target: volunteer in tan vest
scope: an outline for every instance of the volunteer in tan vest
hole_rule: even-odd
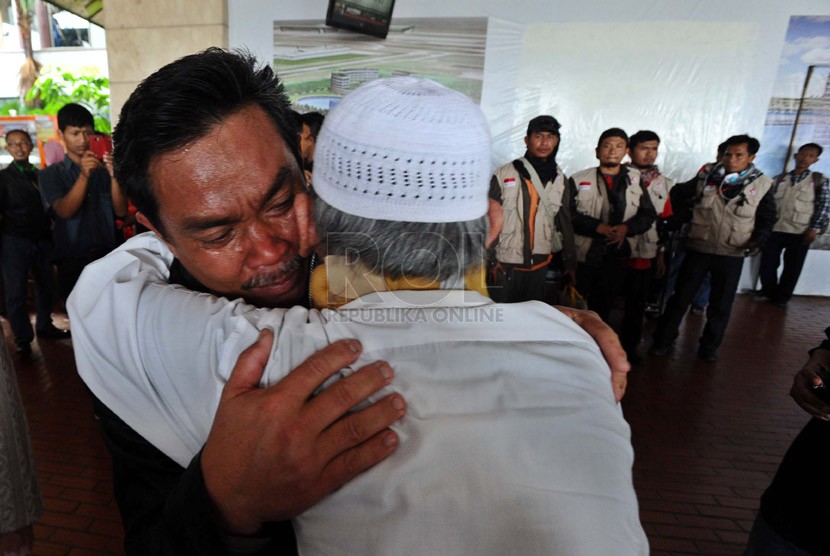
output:
[[[491,298],[497,302],[546,301],[545,278],[554,253],[560,253],[561,266],[570,279],[574,278],[576,261],[566,177],[555,160],[560,140],[559,123],[553,116],[543,115],[529,121],[525,141],[527,150],[524,156],[498,168],[491,180],[490,198],[502,205],[504,222],[498,241],[491,250],[488,277],[488,288]]]
[[[701,359],[711,362],[718,361],[717,351],[723,340],[741,273],[744,257],[757,253],[770,235],[775,219],[775,208],[771,188],[772,181],[752,164],[760,145],[757,140],[744,134],[728,138],[726,152],[721,163],[700,172],[697,177],[685,183],[676,185],[672,190],[671,201],[675,217],[682,221],[691,219],[686,244],[686,256],[680,268],[676,289],[656,327],[650,355],[666,355],[678,333],[679,326],[705,274],[711,271],[712,287],[708,316],[699,344],[698,354]]]
[[[622,261],[626,269],[626,277],[624,288],[626,302],[623,326],[620,332],[621,340],[628,353],[629,361],[633,364],[641,363],[643,359],[637,349],[642,337],[642,326],[646,311],[646,307],[650,297],[655,298],[659,297],[659,288],[665,284],[664,278],[666,274],[665,242],[658,232],[658,224],[672,214],[669,199],[669,192],[675,181],[661,173],[656,163],[661,139],[654,131],[642,130],[630,136],[628,154],[631,160],[628,166],[640,172],[640,182],[647,192],[658,216],[647,232],[627,239],[631,245],[632,252],[631,257]],[[661,225],[659,229],[664,231],[665,227]]]
[[[595,153],[601,165],[578,172],[571,177],[570,184],[573,199],[572,210],[578,261],[577,284],[587,299],[589,308],[597,312],[603,320],[608,320],[614,295],[626,293],[627,303],[620,334],[622,343],[631,361],[637,362],[636,350],[640,335],[631,333],[642,326],[642,310],[632,306],[627,298],[632,297],[636,304],[644,303],[644,295],[629,296],[631,272],[626,264],[638,242],[636,238],[650,229],[656,216],[653,204],[642,183],[639,171],[621,164],[627,152],[628,136],[621,128],[611,128],[601,133]]]
[[[786,306],[794,291],[810,246],[817,236],[827,228],[830,197],[828,190],[828,179],[820,173],[810,171],[810,166],[817,162],[823,150],[819,144],[809,143],[802,146],[794,156],[795,166],[793,171],[777,176],[773,183],[773,191],[777,212],[777,219],[770,237],[762,252],[760,265],[761,293],[756,299],[768,300],[781,307]],[[779,279],[777,272],[783,250],[784,267]]]

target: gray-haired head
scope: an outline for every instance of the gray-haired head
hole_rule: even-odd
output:
[[[407,276],[446,280],[462,276],[466,270],[482,262],[487,232],[488,185],[491,172],[489,130],[479,107],[466,96],[427,79],[407,77],[374,80],[349,94],[327,116],[317,141],[313,185],[319,197],[315,207],[316,225],[327,254],[346,256],[385,276],[396,278]]]

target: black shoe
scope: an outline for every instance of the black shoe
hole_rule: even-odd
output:
[[[648,351],[649,355],[656,356],[662,356],[667,354],[671,349],[671,344],[662,344],[655,342]]]
[[[38,338],[52,339],[66,339],[71,338],[71,334],[69,330],[60,329],[50,324],[47,328],[39,329],[35,332]]]
[[[26,356],[31,355],[32,351],[31,344],[30,342],[22,341],[16,341],[16,353]]]
[[[719,358],[716,349],[702,348],[698,348],[698,357],[702,360],[708,362],[717,362]]]

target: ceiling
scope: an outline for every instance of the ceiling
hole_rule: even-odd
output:
[[[70,12],[82,18],[92,22],[104,28],[103,19],[103,8],[104,0],[45,0],[49,3],[59,8]]]

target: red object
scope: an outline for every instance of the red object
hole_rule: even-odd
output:
[[[111,138],[109,135],[101,134],[95,134],[90,139],[89,150],[93,152],[99,159],[103,159],[104,155],[112,152],[113,147]]]

